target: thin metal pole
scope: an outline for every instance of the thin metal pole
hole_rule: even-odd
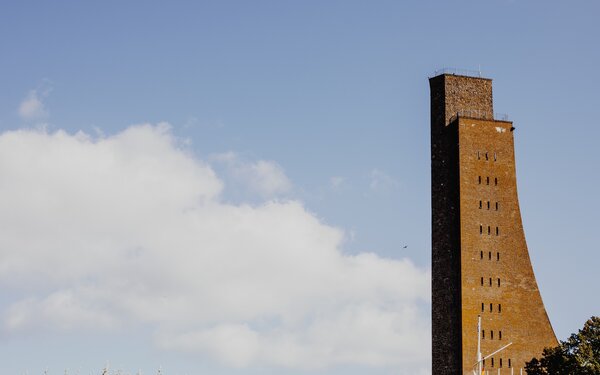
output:
[[[491,357],[496,354],[505,349],[511,345],[512,345],[512,342],[510,342],[510,343],[504,346],[490,354],[482,358],[485,359],[489,359],[487,358]]]
[[[478,315],[478,320],[477,333],[478,337],[477,346],[477,371],[478,369],[477,375],[481,375],[482,371],[481,365],[482,367],[481,348],[481,317],[482,316]]]

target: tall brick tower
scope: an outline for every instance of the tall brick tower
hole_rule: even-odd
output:
[[[519,374],[526,361],[541,354],[544,347],[554,346],[558,343],[546,313],[531,265],[522,225],[517,193],[514,150],[513,127],[511,122],[493,119],[492,80],[475,76],[443,73],[430,79],[431,105],[432,218],[432,374],[437,375],[472,374],[477,358],[477,327],[478,315],[482,317],[481,350],[484,356],[512,342],[511,346],[485,361],[485,368],[492,374]]]

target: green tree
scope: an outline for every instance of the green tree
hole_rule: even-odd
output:
[[[561,341],[557,347],[544,349],[541,359],[534,358],[526,364],[525,368],[528,375],[596,375],[600,374],[600,317],[594,316],[587,321],[582,329],[577,333],[572,334],[566,341]]]

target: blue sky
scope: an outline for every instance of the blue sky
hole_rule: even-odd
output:
[[[600,310],[595,274],[600,263],[597,230],[600,209],[597,147],[600,51],[596,46],[600,31],[598,2],[520,1],[300,1],[126,2],[26,1],[0,4],[0,123],[4,181],[3,218],[5,233],[2,251],[6,266],[0,270],[2,328],[0,347],[8,355],[0,366],[7,373],[40,373],[47,365],[55,374],[67,368],[85,373],[103,366],[107,360],[124,371],[149,373],[162,365],[164,373],[292,373],[428,373],[429,308],[427,278],[430,263],[429,76],[442,66],[479,70],[494,80],[494,108],[514,120],[519,194],[528,245],[544,301],[557,335],[562,340]],[[149,272],[163,260],[158,254],[180,242],[203,220],[224,238],[232,235],[225,227],[241,222],[240,246],[211,238],[210,231],[196,245],[212,257],[196,261],[236,263],[236,250],[256,240],[255,253],[240,257],[244,272],[231,268],[241,284],[261,289],[261,276],[247,271],[256,259],[268,265],[263,274],[293,290],[291,302],[283,291],[273,291],[273,299],[238,317],[230,304],[215,304],[215,317],[180,317],[186,324],[176,324],[171,314],[146,314],[140,306],[157,302],[151,292],[134,307],[124,303],[131,295],[101,298],[91,295],[118,292],[109,279],[160,288],[181,282],[199,302],[179,309],[201,316],[212,290],[197,279],[184,283],[176,275],[187,259],[188,250],[174,251],[173,264],[165,265],[165,277],[133,277],[137,266],[123,271],[114,266],[133,254],[145,259],[141,269]],[[311,255],[297,261],[319,282],[336,284],[325,275],[336,270],[347,277],[345,286],[321,288],[309,281],[280,276],[279,241],[269,230],[274,223],[283,223],[279,236],[332,255],[322,270],[312,270]],[[385,331],[387,319],[400,325],[381,347],[364,338],[374,351],[363,359],[339,347],[362,347],[344,334],[320,336],[347,318],[357,326],[366,320]],[[55,252],[56,275],[43,273],[35,262]],[[170,215],[179,209],[204,210],[214,206],[214,216],[182,217]],[[242,337],[238,351],[232,352],[229,344],[210,346],[224,337]],[[95,274],[86,257],[106,266],[108,278]],[[279,356],[255,349],[285,347],[285,341],[293,348]],[[48,244],[20,243],[15,232]],[[306,311],[295,317],[293,300],[305,303]],[[73,237],[56,234],[72,226],[81,230]],[[401,272],[401,276],[377,279],[368,275]],[[153,211],[161,214],[161,222],[145,220]],[[145,235],[156,228],[166,228],[163,236]],[[177,300],[174,290],[166,289],[162,297]],[[283,254],[296,254],[293,246],[284,246]],[[148,203],[155,196],[164,198],[163,204]],[[29,196],[20,200],[6,194],[10,192]],[[206,282],[227,283],[221,275]],[[310,366],[303,365],[306,357],[317,358]],[[414,354],[405,344],[416,341]],[[315,334],[309,337],[300,333],[302,328]],[[390,305],[405,312],[391,313]],[[66,303],[72,310],[59,310]]]

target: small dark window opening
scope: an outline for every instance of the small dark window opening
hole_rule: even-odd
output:
[[[485,360],[484,358],[482,362],[484,362],[482,364],[485,369]]]
[[[479,204],[479,209],[482,209],[482,202],[480,199]]]
[[[492,234],[491,233],[491,228],[489,225],[487,229],[488,229],[488,235]]]
[[[480,234],[484,233],[483,232],[483,227],[484,226],[480,225]]]
[[[480,251],[480,259],[483,259],[483,251]]]
[[[485,159],[488,160],[489,160],[488,157],[488,152],[486,152],[485,155]]]
[[[499,288],[501,286],[501,282],[499,277],[497,280],[497,284]]]
[[[485,330],[482,330],[482,339],[485,339]]]
[[[488,257],[490,261],[491,259],[491,252],[492,251],[488,252]]]
[[[482,180],[480,175],[478,178],[478,183],[481,184],[481,180]]]
[[[496,201],[495,206],[496,211],[500,210],[499,209],[499,203],[497,202]]]
[[[496,177],[494,180],[495,185],[498,185],[498,180]]]
[[[490,303],[489,308],[490,308],[490,312],[493,312],[493,305],[494,304]],[[493,335],[492,333],[492,337],[493,339]]]
[[[477,151],[477,158],[480,159],[480,151]]]
[[[482,276],[481,278],[481,283],[482,287],[484,283],[484,279]]]
[[[500,235],[499,234],[499,227],[496,227],[496,236]]]
[[[501,253],[497,252],[497,261],[501,260],[500,259],[500,254]]]
[[[494,152],[494,161],[497,161],[497,154],[498,153]]]
[[[502,358],[500,358],[499,361],[499,367],[501,367],[502,369],[503,365]]]
[[[484,311],[484,306],[485,306],[483,302],[481,307],[483,308],[481,309],[483,313]]]
[[[487,201],[487,208],[489,211],[490,207],[490,201]]]
[[[494,330],[490,331],[490,339],[493,340],[494,338],[494,331],[492,331]]]
[[[502,311],[501,304],[498,304],[498,312],[501,313]]]
[[[492,278],[489,278],[489,285],[492,286]]]
[[[499,340],[502,340],[502,331],[500,331],[498,332]]]
[[[494,367],[494,358],[491,358],[491,367]],[[493,338],[493,332],[492,334],[492,340]]]
[[[511,364],[511,360],[509,357],[508,362],[508,367],[511,368],[512,367]]]
[[[490,179],[489,177],[486,177],[486,184],[489,185]]]

